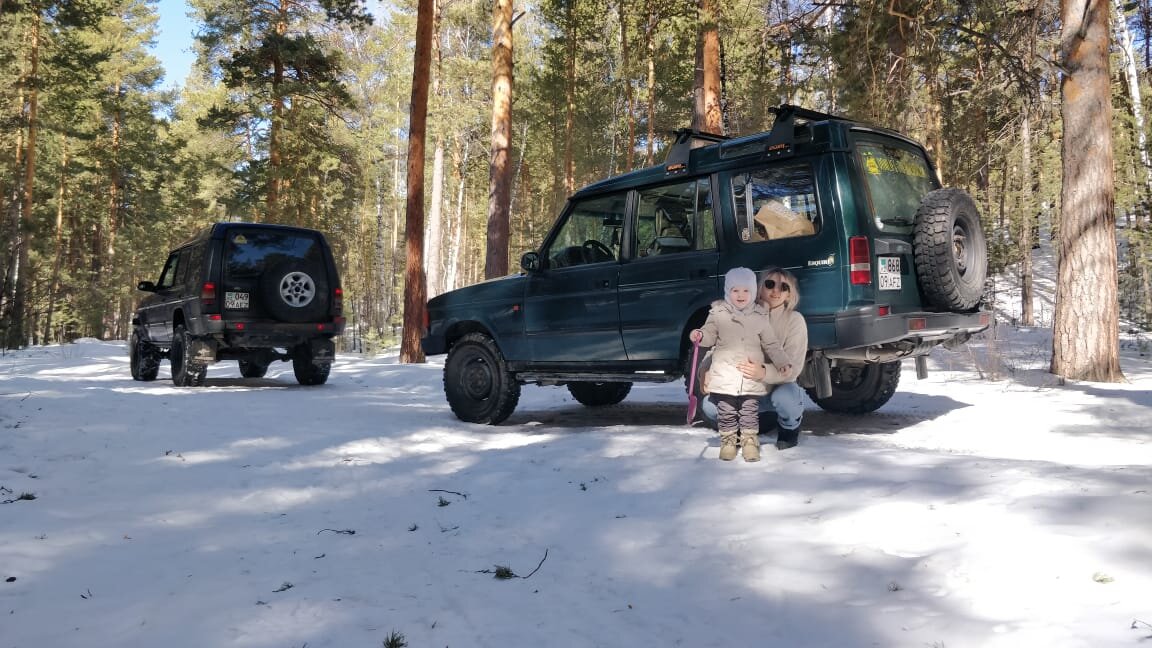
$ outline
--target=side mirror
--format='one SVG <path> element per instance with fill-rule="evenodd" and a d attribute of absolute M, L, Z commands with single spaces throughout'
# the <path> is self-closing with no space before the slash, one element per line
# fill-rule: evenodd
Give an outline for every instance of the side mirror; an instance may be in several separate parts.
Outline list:
<path fill-rule="evenodd" d="M 156 288 L 155 284 L 151 281 L 142 281 L 137 284 L 138 290 L 148 292 L 155 292 Z"/>
<path fill-rule="evenodd" d="M 523 254 L 520 261 L 520 267 L 528 273 L 537 272 L 541 269 L 541 259 L 539 253 L 535 251 L 530 251 Z"/>

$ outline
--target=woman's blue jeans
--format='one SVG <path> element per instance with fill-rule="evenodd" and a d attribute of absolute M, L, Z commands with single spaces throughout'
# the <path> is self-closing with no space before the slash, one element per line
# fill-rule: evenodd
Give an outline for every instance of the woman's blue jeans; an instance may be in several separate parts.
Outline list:
<path fill-rule="evenodd" d="M 801 425 L 804 409 L 803 395 L 804 391 L 799 385 L 794 382 L 776 385 L 767 397 L 761 398 L 760 403 L 761 420 L 766 412 L 774 412 L 776 416 L 776 423 L 781 429 L 794 430 Z M 705 398 L 700 401 L 701 413 L 710 422 L 715 422 L 717 416 L 715 404 L 709 398 Z M 762 429 L 765 422 L 762 420 Z"/>

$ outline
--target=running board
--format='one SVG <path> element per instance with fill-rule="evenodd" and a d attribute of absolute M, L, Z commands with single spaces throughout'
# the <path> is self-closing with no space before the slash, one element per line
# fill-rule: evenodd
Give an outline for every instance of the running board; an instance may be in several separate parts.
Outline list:
<path fill-rule="evenodd" d="M 599 383 L 603 382 L 626 383 L 662 383 L 671 382 L 681 378 L 683 376 L 663 373 L 631 373 L 627 374 L 615 373 L 594 374 L 588 373 L 541 372 L 528 372 L 516 373 L 516 380 L 523 383 L 536 383 L 542 385 L 557 385 L 572 382 L 590 382 Z"/>

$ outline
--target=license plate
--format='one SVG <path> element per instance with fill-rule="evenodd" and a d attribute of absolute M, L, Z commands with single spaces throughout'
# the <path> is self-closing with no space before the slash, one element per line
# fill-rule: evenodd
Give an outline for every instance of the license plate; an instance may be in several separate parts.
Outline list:
<path fill-rule="evenodd" d="M 246 292 L 225 292 L 225 308 L 230 309 L 248 309 L 250 302 L 250 293 Z"/>
<path fill-rule="evenodd" d="M 878 258 L 878 282 L 879 290 L 900 290 L 902 286 L 901 279 L 901 257 L 894 257 L 882 256 Z"/>

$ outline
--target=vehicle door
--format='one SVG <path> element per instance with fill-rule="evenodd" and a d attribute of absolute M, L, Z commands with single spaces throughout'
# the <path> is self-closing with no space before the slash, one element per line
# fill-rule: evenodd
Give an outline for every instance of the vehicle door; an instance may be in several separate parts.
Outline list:
<path fill-rule="evenodd" d="M 172 337 L 173 315 L 176 310 L 183 302 L 185 289 L 184 285 L 188 270 L 189 253 L 187 249 L 174 251 L 169 255 L 153 293 L 143 300 L 139 309 L 141 322 L 145 327 L 151 340 L 160 343 L 169 342 Z"/>
<path fill-rule="evenodd" d="M 541 267 L 528 275 L 524 311 L 525 331 L 533 360 L 537 362 L 615 362 L 627 360 L 621 336 L 617 293 L 627 192 L 620 192 L 609 195 L 573 200 L 540 251 Z"/>
<path fill-rule="evenodd" d="M 619 282 L 621 330 L 629 360 L 674 360 L 679 358 L 683 332 L 688 319 L 697 309 L 720 297 L 716 227 L 710 178 L 702 177 L 637 190 L 629 244 L 629 262 L 622 266 Z"/>

